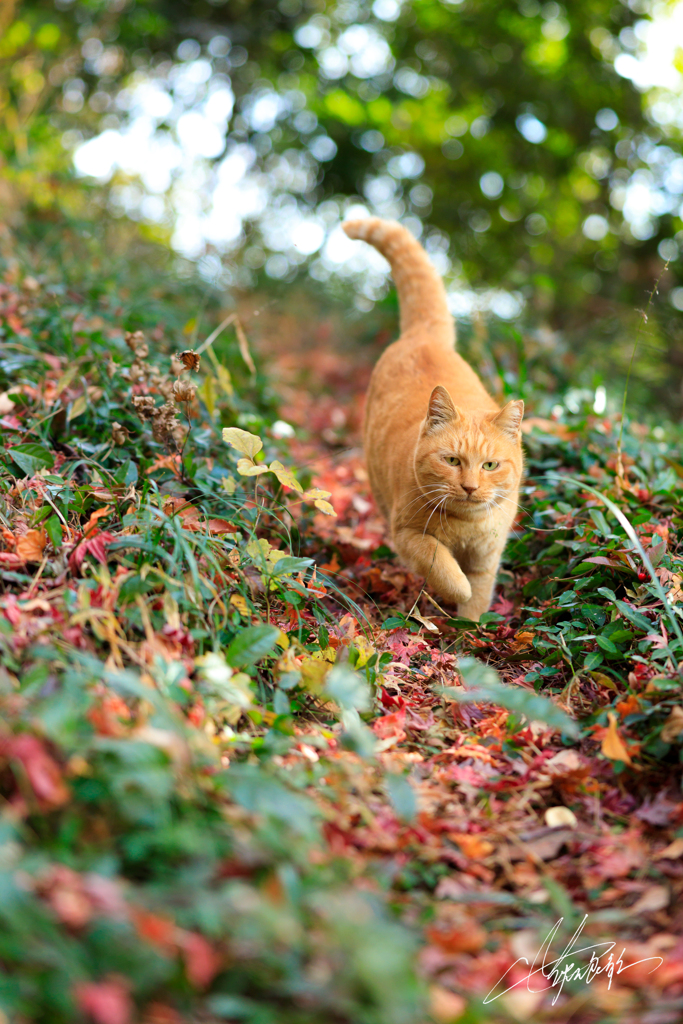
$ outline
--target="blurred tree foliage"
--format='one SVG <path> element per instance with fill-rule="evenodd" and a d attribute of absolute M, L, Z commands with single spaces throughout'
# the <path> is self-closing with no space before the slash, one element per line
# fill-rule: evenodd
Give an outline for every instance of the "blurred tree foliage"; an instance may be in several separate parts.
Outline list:
<path fill-rule="evenodd" d="M 329 198 L 357 196 L 379 213 L 420 218 L 429 249 L 448 249 L 455 272 L 474 287 L 499 286 L 522 293 L 541 317 L 556 325 L 580 327 L 642 301 L 668 257 L 673 261 L 659 285 L 665 292 L 676 286 L 683 167 L 675 139 L 644 112 L 641 93 L 614 69 L 614 57 L 638 46 L 633 27 L 648 11 L 647 0 L 576 0 L 570 5 L 508 0 L 374 0 L 135 0 L 25 0 L 13 15 L 6 4 L 0 52 L 0 143 L 6 178 L 31 191 L 33 202 L 46 207 L 69 163 L 57 139 L 69 128 L 90 135 L 126 116 L 117 97 L 132 75 L 166 75 L 176 62 L 210 61 L 211 75 L 228 77 L 236 99 L 225 146 L 250 142 L 266 172 L 280 153 L 292 163 L 299 152 L 307 162 L 302 184 L 292 176 L 280 188 L 294 194 L 300 208 L 313 211 Z M 622 211 L 628 186 L 639 180 L 654 198 L 640 223 L 625 220 Z M 258 97 L 275 94 L 283 100 L 269 120 L 258 108 Z M 680 347 L 673 320 L 657 346 L 675 353 Z"/>

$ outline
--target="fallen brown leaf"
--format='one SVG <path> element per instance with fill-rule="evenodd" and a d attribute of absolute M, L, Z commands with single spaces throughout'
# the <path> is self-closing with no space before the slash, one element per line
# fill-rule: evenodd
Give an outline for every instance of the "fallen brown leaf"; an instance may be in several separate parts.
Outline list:
<path fill-rule="evenodd" d="M 633 764 L 630 756 L 618 732 L 616 715 L 612 712 L 608 712 L 608 726 L 601 745 L 601 750 L 604 755 L 612 760 L 619 760 L 629 765 Z"/>
<path fill-rule="evenodd" d="M 27 562 L 39 562 L 43 556 L 43 552 L 47 542 L 47 536 L 44 530 L 29 530 L 17 540 L 15 552 L 17 556 Z"/>
<path fill-rule="evenodd" d="M 671 743 L 683 732 L 683 707 L 679 705 L 673 707 L 664 724 L 661 735 L 662 742 Z"/>

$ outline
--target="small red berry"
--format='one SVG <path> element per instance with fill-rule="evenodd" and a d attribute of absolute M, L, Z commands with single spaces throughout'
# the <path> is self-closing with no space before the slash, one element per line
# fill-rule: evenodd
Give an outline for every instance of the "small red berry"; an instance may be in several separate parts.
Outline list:
<path fill-rule="evenodd" d="M 642 582 L 647 580 L 649 574 L 644 570 L 640 570 L 637 574 L 638 580 Z"/>

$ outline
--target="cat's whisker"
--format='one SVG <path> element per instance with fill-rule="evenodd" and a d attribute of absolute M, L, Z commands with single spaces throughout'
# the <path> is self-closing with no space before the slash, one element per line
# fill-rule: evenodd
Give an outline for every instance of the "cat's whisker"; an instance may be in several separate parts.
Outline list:
<path fill-rule="evenodd" d="M 447 499 L 448 495 L 446 494 L 437 504 L 434 509 L 431 513 L 424 528 L 423 533 L 423 539 L 426 534 L 427 528 L 434 514 L 437 510 L 443 503 Z"/>
<path fill-rule="evenodd" d="M 494 494 L 494 498 L 508 501 L 516 507 L 525 512 L 529 512 L 529 509 L 521 504 L 519 501 L 515 501 L 503 494 L 496 492 Z"/>
<path fill-rule="evenodd" d="M 500 500 L 505 501 L 511 504 L 515 507 L 521 508 L 522 506 L 519 505 L 519 503 L 508 497 L 504 495 L 496 494 L 494 496 L 495 500 Z"/>
<path fill-rule="evenodd" d="M 406 510 L 413 504 L 414 504 L 422 498 L 431 495 L 440 495 L 444 493 L 443 487 L 437 487 L 430 490 L 422 492 L 415 498 L 410 501 L 407 505 L 403 507 L 402 511 Z"/>
<path fill-rule="evenodd" d="M 513 504 L 517 509 L 523 513 L 524 518 L 529 519 L 532 525 L 533 529 L 537 530 L 541 529 L 536 525 L 530 512 L 530 509 L 517 502 L 516 503 L 506 496 L 497 494 L 496 497 L 509 502 Z M 502 508 L 501 511 L 505 511 Z"/>
<path fill-rule="evenodd" d="M 444 533 L 446 532 L 443 525 L 442 512 L 443 514 L 444 506 L 448 496 L 446 495 L 437 505 L 435 511 L 439 511 L 439 524 L 441 529 Z"/>
<path fill-rule="evenodd" d="M 437 499 L 434 497 L 427 497 L 430 495 L 441 495 L 443 491 L 442 487 L 431 491 L 425 492 L 414 499 L 401 509 L 401 517 L 403 517 L 409 508 L 423 497 L 426 498 L 424 505 L 417 509 L 411 518 L 414 518 L 415 515 L 424 508 L 427 507 Z"/>

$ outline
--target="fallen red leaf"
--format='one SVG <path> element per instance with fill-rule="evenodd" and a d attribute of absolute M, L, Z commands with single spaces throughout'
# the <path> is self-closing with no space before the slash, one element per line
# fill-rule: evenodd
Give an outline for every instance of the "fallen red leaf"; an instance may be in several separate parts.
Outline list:
<path fill-rule="evenodd" d="M 83 530 L 84 539 L 92 536 L 95 531 L 99 530 L 98 521 L 102 518 L 110 514 L 112 507 L 106 504 L 105 506 L 93 512 L 90 516 L 88 521 Z"/>
<path fill-rule="evenodd" d="M 180 944 L 184 959 L 187 976 L 192 985 L 200 989 L 206 988 L 211 982 L 220 969 L 221 963 L 221 957 L 208 941 L 200 933 L 186 932 L 180 936 Z"/>
<path fill-rule="evenodd" d="M 108 981 L 83 983 L 76 986 L 75 994 L 78 1005 L 83 1012 L 89 1015 L 96 1024 L 129 1024 L 132 1018 L 133 1006 L 124 979 L 112 978 Z"/>
<path fill-rule="evenodd" d="M 177 929 L 175 923 L 172 919 L 158 915 L 142 909 L 136 909 L 133 913 L 133 920 L 138 936 L 168 955 L 172 954 L 177 948 Z"/>
<path fill-rule="evenodd" d="M 16 736 L 4 741 L 0 749 L 9 758 L 19 761 L 38 800 L 50 807 L 59 807 L 69 799 L 69 790 L 64 782 L 60 768 L 55 761 L 47 752 L 39 739 L 27 734 Z"/>

